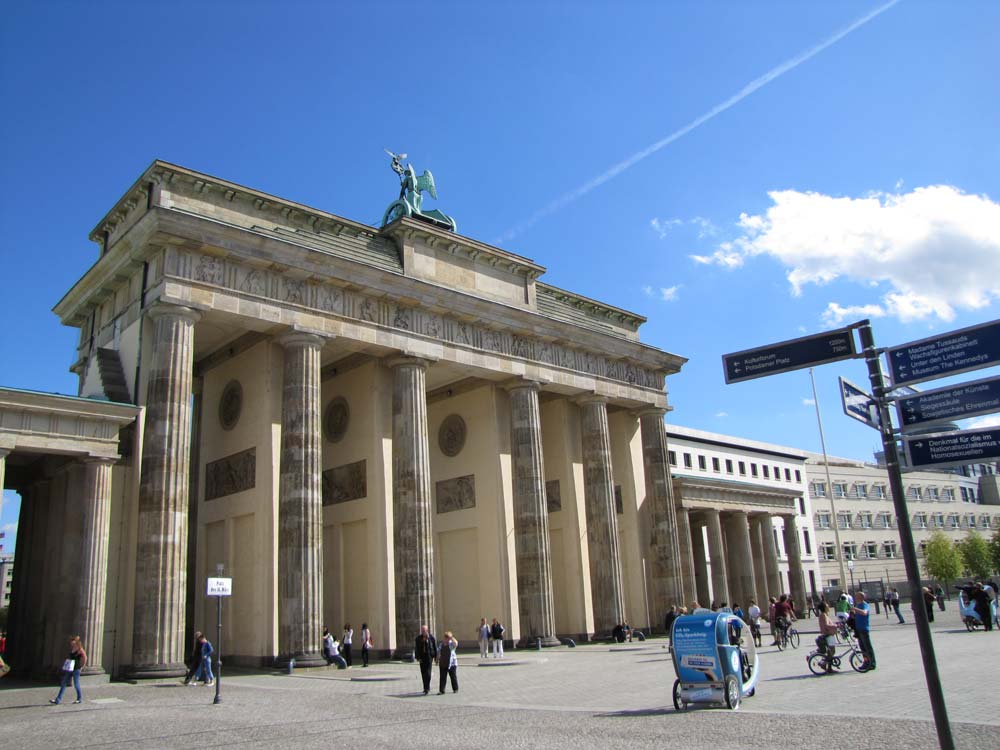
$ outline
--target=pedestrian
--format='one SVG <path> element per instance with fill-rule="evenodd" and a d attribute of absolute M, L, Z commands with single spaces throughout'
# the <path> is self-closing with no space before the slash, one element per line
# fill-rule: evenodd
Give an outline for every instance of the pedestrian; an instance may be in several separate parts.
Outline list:
<path fill-rule="evenodd" d="M 939 607 L 940 611 L 945 611 L 945 593 L 943 588 L 939 583 L 935 590 L 935 597 Z"/>
<path fill-rule="evenodd" d="M 672 626 L 674 621 L 679 615 L 677 605 L 671 605 L 671 606 L 665 617 L 664 623 L 665 625 L 665 633 L 669 639 L 672 635 Z"/>
<path fill-rule="evenodd" d="M 458 667 L 457 654 L 458 642 L 450 631 L 446 631 L 439 647 L 439 694 L 444 695 L 448 677 L 450 678 L 453 693 L 458 693 L 457 665 Z"/>
<path fill-rule="evenodd" d="M 328 627 L 324 627 L 322 637 L 322 652 L 328 666 L 332 663 L 332 655 L 334 652 L 336 647 L 334 638 L 330 632 Z"/>
<path fill-rule="evenodd" d="M 504 654 L 503 649 L 503 637 L 505 629 L 499 621 L 494 617 L 491 626 L 491 636 L 493 643 L 493 658 L 503 658 Z"/>
<path fill-rule="evenodd" d="M 984 631 L 992 631 L 992 620 L 989 594 L 984 585 L 980 582 L 976 582 L 975 586 L 971 593 L 974 609 L 979 616 L 983 623 Z"/>
<path fill-rule="evenodd" d="M 854 627 L 859 646 L 865 658 L 862 671 L 874 670 L 876 666 L 876 660 L 870 636 L 870 605 L 866 602 L 864 592 L 860 591 L 855 594 L 855 603 L 852 608 Z"/>
<path fill-rule="evenodd" d="M 72 635 L 69 639 L 70 650 L 62 665 L 60 689 L 55 699 L 50 699 L 50 703 L 56 705 L 60 704 L 65 690 L 71 679 L 76 693 L 75 704 L 82 704 L 82 695 L 79 678 L 81 669 L 87 664 L 87 655 L 83 648 L 79 635 Z"/>
<path fill-rule="evenodd" d="M 350 625 L 350 623 L 346 623 L 344 627 L 342 642 L 342 655 L 348 667 L 352 667 L 352 654 L 353 630 Z"/>
<path fill-rule="evenodd" d="M 487 658 L 489 651 L 489 642 L 491 629 L 485 618 L 481 618 L 481 622 L 477 630 L 477 636 L 480 647 L 480 657 L 483 659 Z"/>
<path fill-rule="evenodd" d="M 936 600 L 929 587 L 922 587 L 922 597 L 927 615 L 928 622 L 934 622 L 934 608 Z"/>
<path fill-rule="evenodd" d="M 424 696 L 429 693 L 432 666 L 437 655 L 437 643 L 435 637 L 429 633 L 428 625 L 421 625 L 420 633 L 417 637 L 415 642 L 414 655 L 420 667 Z"/>
<path fill-rule="evenodd" d="M 374 646 L 374 642 L 369 628 L 367 623 L 363 623 L 362 626 L 361 636 L 362 640 L 362 649 L 363 667 L 368 668 L 370 652 Z"/>
<path fill-rule="evenodd" d="M 198 681 L 203 679 L 205 686 L 210 686 L 214 685 L 214 676 L 212 670 L 212 655 L 214 651 L 213 647 L 203 633 L 198 633 L 199 655 L 200 660 L 194 676 L 189 684 L 196 685 Z"/>
<path fill-rule="evenodd" d="M 890 616 L 892 607 L 892 590 L 887 588 L 884 592 L 883 599 L 883 605 L 887 620 Z"/>
<path fill-rule="evenodd" d="M 900 596 L 897 588 L 893 588 L 890 592 L 890 601 L 892 608 L 898 619 L 898 624 L 904 624 L 905 622 L 900 609 Z"/>
<path fill-rule="evenodd" d="M 186 674 L 182 681 L 183 685 L 189 685 L 200 664 L 200 651 L 201 647 L 200 640 L 202 634 L 199 630 L 194 633 L 194 638 L 191 650 L 185 660 L 185 664 L 187 668 Z"/>

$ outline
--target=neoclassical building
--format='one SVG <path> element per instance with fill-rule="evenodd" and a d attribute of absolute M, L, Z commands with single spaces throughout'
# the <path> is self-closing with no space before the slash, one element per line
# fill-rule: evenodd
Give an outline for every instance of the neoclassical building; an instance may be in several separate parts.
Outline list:
<path fill-rule="evenodd" d="M 58 663 L 67 631 L 81 631 L 97 670 L 143 677 L 179 674 L 191 630 L 214 623 L 215 603 L 204 595 L 207 576 L 232 577 L 232 597 L 226 600 L 222 649 L 232 663 L 320 663 L 320 628 L 371 625 L 378 649 L 406 653 L 421 623 L 471 634 L 480 617 L 499 617 L 513 640 L 556 642 L 556 635 L 601 635 L 626 618 L 637 625 L 660 621 L 668 605 L 695 597 L 694 584 L 682 567 L 664 421 L 667 376 L 678 372 L 686 360 L 639 341 L 642 316 L 543 283 L 540 264 L 406 215 L 379 229 L 157 160 L 141 175 L 90 234 L 101 250 L 95 263 L 54 308 L 62 323 L 81 331 L 72 369 L 79 377 L 79 396 L 68 406 L 89 409 L 104 438 L 100 447 L 30 443 L 33 430 L 61 429 L 86 438 L 89 427 L 46 418 L 45 394 L 24 395 L 7 411 L 40 413 L 37 423 L 0 416 L 0 463 L 18 467 L 6 479 L 22 496 L 11 619 L 18 654 L 38 656 L 34 664 Z M 72 554 L 51 562 L 52 528 L 83 508 L 87 520 L 78 543 L 92 562 L 75 569 Z M 68 571 L 80 591 L 64 597 Z"/>

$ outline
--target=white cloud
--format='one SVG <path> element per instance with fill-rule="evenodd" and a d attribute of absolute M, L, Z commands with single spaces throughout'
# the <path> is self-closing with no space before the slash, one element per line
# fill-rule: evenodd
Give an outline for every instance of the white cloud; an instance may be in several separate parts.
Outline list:
<path fill-rule="evenodd" d="M 643 285 L 642 290 L 643 294 L 649 297 L 653 296 L 654 292 L 653 287 L 647 285 Z"/>
<path fill-rule="evenodd" d="M 738 224 L 744 233 L 732 242 L 721 243 L 711 256 L 691 256 L 696 262 L 716 264 L 733 270 L 757 255 L 771 256 L 784 264 L 793 295 L 799 296 L 810 283 L 819 286 L 841 279 L 885 290 L 878 304 L 847 307 L 832 302 L 823 316 L 828 323 L 859 312 L 873 317 L 890 316 L 906 321 L 935 317 L 946 322 L 954 319 L 957 309 L 977 311 L 1000 299 L 1000 204 L 984 196 L 966 194 L 948 185 L 933 185 L 901 194 L 875 194 L 859 198 L 841 197 L 791 190 L 769 192 L 773 204 L 764 215 L 741 215 Z"/>
<path fill-rule="evenodd" d="M 719 232 L 718 228 L 713 223 L 711 220 L 701 216 L 697 216 L 690 220 L 690 223 L 698 227 L 697 239 L 702 239 L 706 237 L 716 236 Z"/>
<path fill-rule="evenodd" d="M 970 430 L 990 428 L 993 427 L 1000 427 L 1000 414 L 991 414 L 974 418 L 967 421 L 962 424 L 962 428 Z"/>
<path fill-rule="evenodd" d="M 679 226 L 683 223 L 682 220 L 674 218 L 668 219 L 660 219 L 655 217 L 650 220 L 650 226 L 658 235 L 661 239 L 666 237 L 670 230 Z"/>
<path fill-rule="evenodd" d="M 815 400 L 811 398 L 803 398 L 802 397 L 801 402 L 803 406 L 815 406 Z"/>
<path fill-rule="evenodd" d="M 729 416 L 728 412 L 723 411 L 718 412 L 714 415 L 718 418 L 724 418 Z"/>
<path fill-rule="evenodd" d="M 682 285 L 676 285 L 666 288 L 660 288 L 660 292 L 662 301 L 676 301 L 678 297 L 678 292 Z"/>

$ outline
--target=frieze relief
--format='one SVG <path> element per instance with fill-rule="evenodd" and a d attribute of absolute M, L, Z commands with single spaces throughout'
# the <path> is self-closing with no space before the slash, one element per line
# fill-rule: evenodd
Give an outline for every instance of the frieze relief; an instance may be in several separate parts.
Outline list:
<path fill-rule="evenodd" d="M 447 480 L 438 481 L 435 486 L 436 502 L 436 513 L 441 514 L 464 509 L 474 508 L 476 504 L 474 474 Z"/>
<path fill-rule="evenodd" d="M 356 462 L 329 469 L 322 473 L 322 506 L 327 506 L 364 498 L 367 496 L 366 470 L 366 459 Z"/>
<path fill-rule="evenodd" d="M 209 501 L 254 488 L 256 463 L 255 448 L 251 448 L 243 451 L 206 464 L 205 478 L 205 500 Z"/>
<path fill-rule="evenodd" d="M 247 267 L 222 258 L 184 250 L 170 249 L 165 271 L 186 279 L 284 303 L 297 305 L 400 330 L 412 332 L 450 343 L 542 363 L 647 388 L 663 389 L 663 378 L 652 371 L 618 359 L 610 359 L 592 352 L 488 327 L 480 324 L 463 322 L 441 315 L 394 303 L 312 280 L 292 279 L 274 270 Z"/>

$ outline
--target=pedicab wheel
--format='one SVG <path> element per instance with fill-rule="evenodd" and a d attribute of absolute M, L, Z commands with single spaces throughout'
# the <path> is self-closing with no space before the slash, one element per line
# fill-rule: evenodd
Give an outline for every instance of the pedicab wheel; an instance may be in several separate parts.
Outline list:
<path fill-rule="evenodd" d="M 864 655 L 858 652 L 853 652 L 850 657 L 851 668 L 858 672 L 862 672 L 866 671 Z"/>
<path fill-rule="evenodd" d="M 800 636 L 798 631 L 793 629 L 789 633 L 788 640 L 792 647 L 796 649 L 800 646 Z"/>
<path fill-rule="evenodd" d="M 741 687 L 735 676 L 730 675 L 725 678 L 725 696 L 726 706 L 733 711 L 739 708 L 741 697 Z"/>
<path fill-rule="evenodd" d="M 825 673 L 827 664 L 823 654 L 816 652 L 807 657 L 808 667 L 813 674 L 820 675 Z"/>
<path fill-rule="evenodd" d="M 678 678 L 674 683 L 672 692 L 673 696 L 673 703 L 675 710 L 680 711 L 686 710 L 687 704 L 681 699 L 681 684 Z"/>

